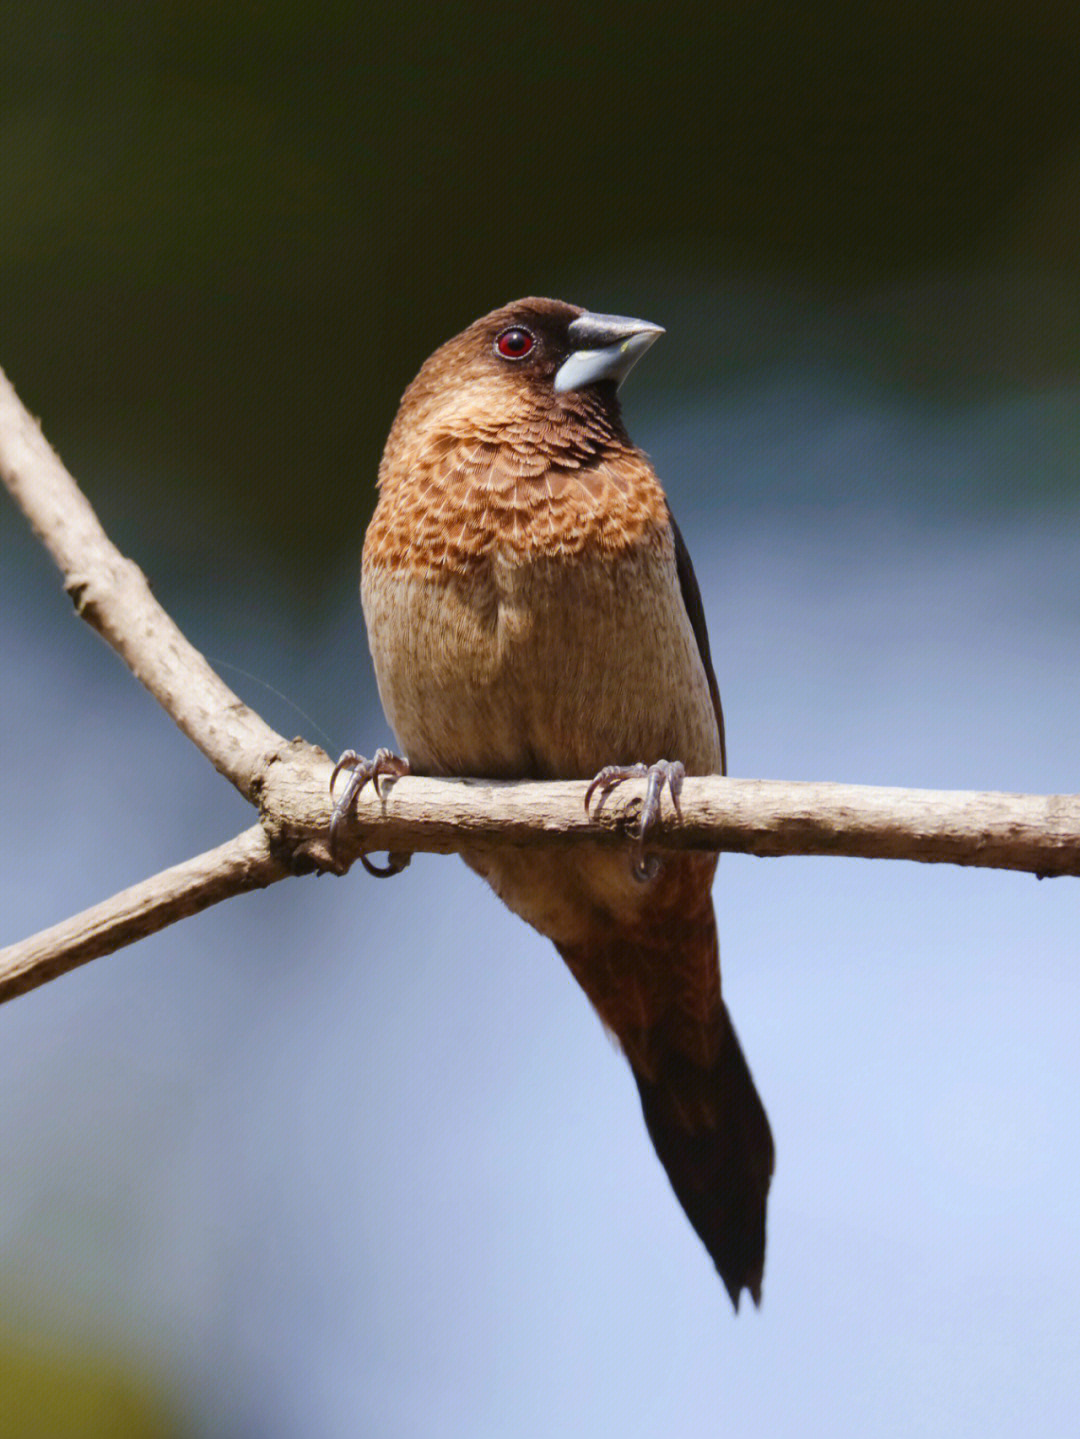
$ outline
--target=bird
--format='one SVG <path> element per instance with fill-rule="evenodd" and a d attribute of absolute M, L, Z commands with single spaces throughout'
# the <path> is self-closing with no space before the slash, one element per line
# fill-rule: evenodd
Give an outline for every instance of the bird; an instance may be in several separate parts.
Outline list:
<path fill-rule="evenodd" d="M 648 778 L 636 850 L 589 841 L 570 847 L 465 851 L 462 856 L 509 908 L 551 941 L 629 1062 L 652 1143 L 686 1215 L 712 1259 L 737 1312 L 743 1289 L 760 1305 L 765 1249 L 766 1203 L 775 1157 L 769 1122 L 722 997 L 712 885 L 718 857 L 713 852 L 647 850 L 664 786 L 677 804 L 682 777 L 727 772 L 723 719 L 701 598 L 687 548 L 651 462 L 626 434 L 618 391 L 629 370 L 664 331 L 657 325 L 534 296 L 510 303 L 475 321 L 433 353 L 404 393 L 379 466 L 377 503 L 363 545 L 361 600 L 381 701 L 401 752 L 344 753 L 334 773 L 352 771 L 333 812 L 336 825 L 366 781 L 407 774 L 529 780 L 589 780 L 585 806 L 632 774 Z M 394 855 L 382 873 L 394 873 L 408 858 Z"/>

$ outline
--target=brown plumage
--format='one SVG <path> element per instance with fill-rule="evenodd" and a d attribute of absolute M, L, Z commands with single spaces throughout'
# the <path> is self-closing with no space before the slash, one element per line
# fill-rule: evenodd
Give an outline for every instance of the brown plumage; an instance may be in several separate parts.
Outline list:
<path fill-rule="evenodd" d="M 677 759 L 691 775 L 724 771 L 722 722 L 701 605 L 690 562 L 653 469 L 625 432 L 616 395 L 618 381 L 659 330 L 549 300 L 526 299 L 492 312 L 436 351 L 404 394 L 379 470 L 380 498 L 363 546 L 363 604 L 381 697 L 399 743 L 416 774 L 589 779 L 606 766 Z M 715 855 L 670 853 L 644 880 L 625 852 L 587 845 L 570 851 L 516 850 L 464 855 L 509 907 L 552 940 L 632 1065 L 653 1143 L 689 1218 L 707 1246 L 736 1306 L 743 1287 L 758 1301 L 764 1257 L 765 1202 L 774 1159 L 768 1123 L 721 999 L 717 941 L 711 894 Z"/>

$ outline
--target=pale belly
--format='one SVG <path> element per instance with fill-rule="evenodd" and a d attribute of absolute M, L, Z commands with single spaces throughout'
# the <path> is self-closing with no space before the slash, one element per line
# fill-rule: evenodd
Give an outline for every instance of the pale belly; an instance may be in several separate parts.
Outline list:
<path fill-rule="evenodd" d="M 511 563 L 496 560 L 470 580 L 440 580 L 364 567 L 363 605 L 382 703 L 401 749 L 417 773 L 502 778 L 590 778 L 605 765 L 679 759 L 690 773 L 718 773 L 721 762 L 717 724 L 698 647 L 682 603 L 672 556 L 654 548 L 613 559 Z M 657 901 L 655 886 L 638 882 L 625 851 L 577 845 L 573 850 L 507 850 L 463 855 L 517 914 L 561 945 L 581 943 L 603 913 L 624 922 Z M 696 866 L 707 886 L 715 859 L 686 856 L 667 865 Z"/>
<path fill-rule="evenodd" d="M 436 579 L 365 567 L 363 605 L 381 699 L 400 746 L 417 772 L 495 777 L 588 778 L 606 764 L 679 758 L 690 773 L 713 773 L 720 769 L 719 738 L 703 666 L 680 595 L 672 556 L 651 545 L 643 551 L 612 558 L 512 562 L 495 558 L 468 578 Z"/>

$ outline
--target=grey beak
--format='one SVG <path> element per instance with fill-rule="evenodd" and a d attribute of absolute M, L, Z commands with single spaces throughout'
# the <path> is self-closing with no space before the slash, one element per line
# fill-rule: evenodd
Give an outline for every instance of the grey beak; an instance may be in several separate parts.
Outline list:
<path fill-rule="evenodd" d="M 560 393 L 577 390 L 602 380 L 614 380 L 619 386 L 636 362 L 664 331 L 662 327 L 642 320 L 587 312 L 571 323 L 568 330 L 571 352 L 555 374 L 554 391 Z"/>

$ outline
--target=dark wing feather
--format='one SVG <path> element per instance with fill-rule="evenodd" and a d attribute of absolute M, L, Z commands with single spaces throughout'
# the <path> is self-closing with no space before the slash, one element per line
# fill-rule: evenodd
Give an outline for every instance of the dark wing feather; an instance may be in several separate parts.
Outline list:
<path fill-rule="evenodd" d="M 684 604 L 698 647 L 704 668 L 717 721 L 721 752 L 721 774 L 727 774 L 726 748 L 724 723 L 718 686 L 711 658 L 710 647 L 701 595 L 687 547 L 668 505 L 668 517 L 674 540 L 677 574 Z"/>

